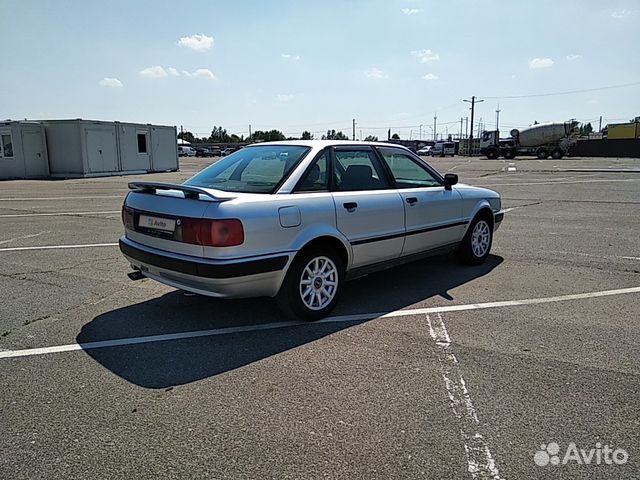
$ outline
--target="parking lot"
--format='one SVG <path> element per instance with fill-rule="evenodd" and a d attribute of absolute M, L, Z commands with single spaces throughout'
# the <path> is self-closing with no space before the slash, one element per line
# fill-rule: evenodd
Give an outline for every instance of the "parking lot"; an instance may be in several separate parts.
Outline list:
<path fill-rule="evenodd" d="M 375 274 L 347 284 L 333 316 L 313 325 L 286 321 L 270 298 L 226 301 L 184 294 L 148 280 L 131 282 L 125 274 L 131 270 L 116 246 L 122 229 L 119 211 L 131 177 L 1 182 L 0 205 L 0 478 L 177 478 L 510 478 L 640 478 L 640 159 L 593 158 L 490 160 L 456 157 L 431 161 L 442 172 L 458 173 L 461 182 L 499 190 L 507 212 L 488 261 L 477 268 L 464 266 L 451 257 L 431 259 Z M 551 441 L 588 450 L 604 444 L 626 451 L 628 459 L 621 463 L 537 465 L 533 455 Z M 178 172 L 148 175 L 143 180 L 183 181 L 212 160 L 187 157 Z"/>

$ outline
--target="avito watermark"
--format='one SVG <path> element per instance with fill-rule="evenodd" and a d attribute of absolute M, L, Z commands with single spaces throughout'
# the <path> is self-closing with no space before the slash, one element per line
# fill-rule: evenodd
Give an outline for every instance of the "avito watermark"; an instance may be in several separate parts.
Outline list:
<path fill-rule="evenodd" d="M 567 445 L 563 455 L 559 444 L 555 442 L 551 442 L 546 444 L 542 444 L 539 451 L 535 452 L 534 459 L 535 464 L 542 467 L 552 465 L 552 466 L 573 464 L 580 465 L 622 465 L 627 462 L 629 455 L 625 449 L 612 447 L 607 444 L 603 445 L 599 442 L 596 443 L 594 448 L 587 449 L 578 447 L 575 443 L 571 442 Z"/>

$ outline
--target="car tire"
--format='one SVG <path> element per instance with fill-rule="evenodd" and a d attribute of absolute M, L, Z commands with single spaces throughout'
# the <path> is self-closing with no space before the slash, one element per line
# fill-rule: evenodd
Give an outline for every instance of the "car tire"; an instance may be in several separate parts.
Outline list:
<path fill-rule="evenodd" d="M 563 156 L 563 152 L 561 149 L 557 148 L 551 152 L 551 157 L 554 159 L 561 159 Z"/>
<path fill-rule="evenodd" d="M 472 265 L 478 265 L 484 262 L 490 253 L 493 237 L 493 229 L 491 223 L 486 216 L 477 216 L 471 223 L 459 247 L 459 254 L 464 263 Z"/>
<path fill-rule="evenodd" d="M 545 159 L 549 157 L 547 150 L 543 148 L 539 148 L 541 149 L 538 149 L 536 154 L 538 159 Z"/>
<path fill-rule="evenodd" d="M 515 158 L 515 151 L 512 149 L 507 149 L 504 154 L 504 158 L 507 159 L 511 159 Z"/>
<path fill-rule="evenodd" d="M 499 155 L 499 151 L 495 148 L 489 148 L 486 152 L 486 157 L 489 159 L 496 159 Z"/>
<path fill-rule="evenodd" d="M 276 301 L 280 309 L 290 318 L 311 321 L 319 320 L 327 315 L 336 305 L 345 277 L 345 268 L 343 260 L 334 250 L 325 248 L 313 248 L 301 251 L 294 259 L 279 292 L 276 297 Z"/>

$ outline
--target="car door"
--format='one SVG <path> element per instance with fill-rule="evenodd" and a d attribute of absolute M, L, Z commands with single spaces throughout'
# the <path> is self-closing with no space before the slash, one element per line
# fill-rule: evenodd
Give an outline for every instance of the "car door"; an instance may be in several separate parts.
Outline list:
<path fill-rule="evenodd" d="M 397 190 L 402 198 L 405 213 L 406 233 L 402 255 L 408 255 L 459 242 L 462 238 L 466 224 L 463 220 L 462 215 L 463 208 L 461 195 L 454 189 L 447 189 L 443 184 L 442 178 L 425 164 L 407 152 L 403 149 L 390 147 L 380 147 L 378 150 L 393 176 Z"/>
<path fill-rule="evenodd" d="M 405 226 L 403 199 L 393 187 L 387 172 L 372 148 L 368 146 L 339 146 L 331 149 L 332 159 L 332 194 L 336 211 L 337 228 L 344 234 L 352 246 L 353 258 L 352 267 L 363 266 L 399 257 L 402 251 Z"/>

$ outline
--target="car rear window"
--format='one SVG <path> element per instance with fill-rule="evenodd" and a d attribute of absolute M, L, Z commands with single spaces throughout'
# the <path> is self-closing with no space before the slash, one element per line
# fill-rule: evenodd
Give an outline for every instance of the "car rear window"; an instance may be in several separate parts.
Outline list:
<path fill-rule="evenodd" d="M 262 145 L 258 146 L 243 148 L 208 167 L 185 182 L 186 185 L 217 189 L 232 192 L 261 193 L 272 193 L 277 187 L 309 152 L 310 148 L 303 146 L 279 145 Z"/>

